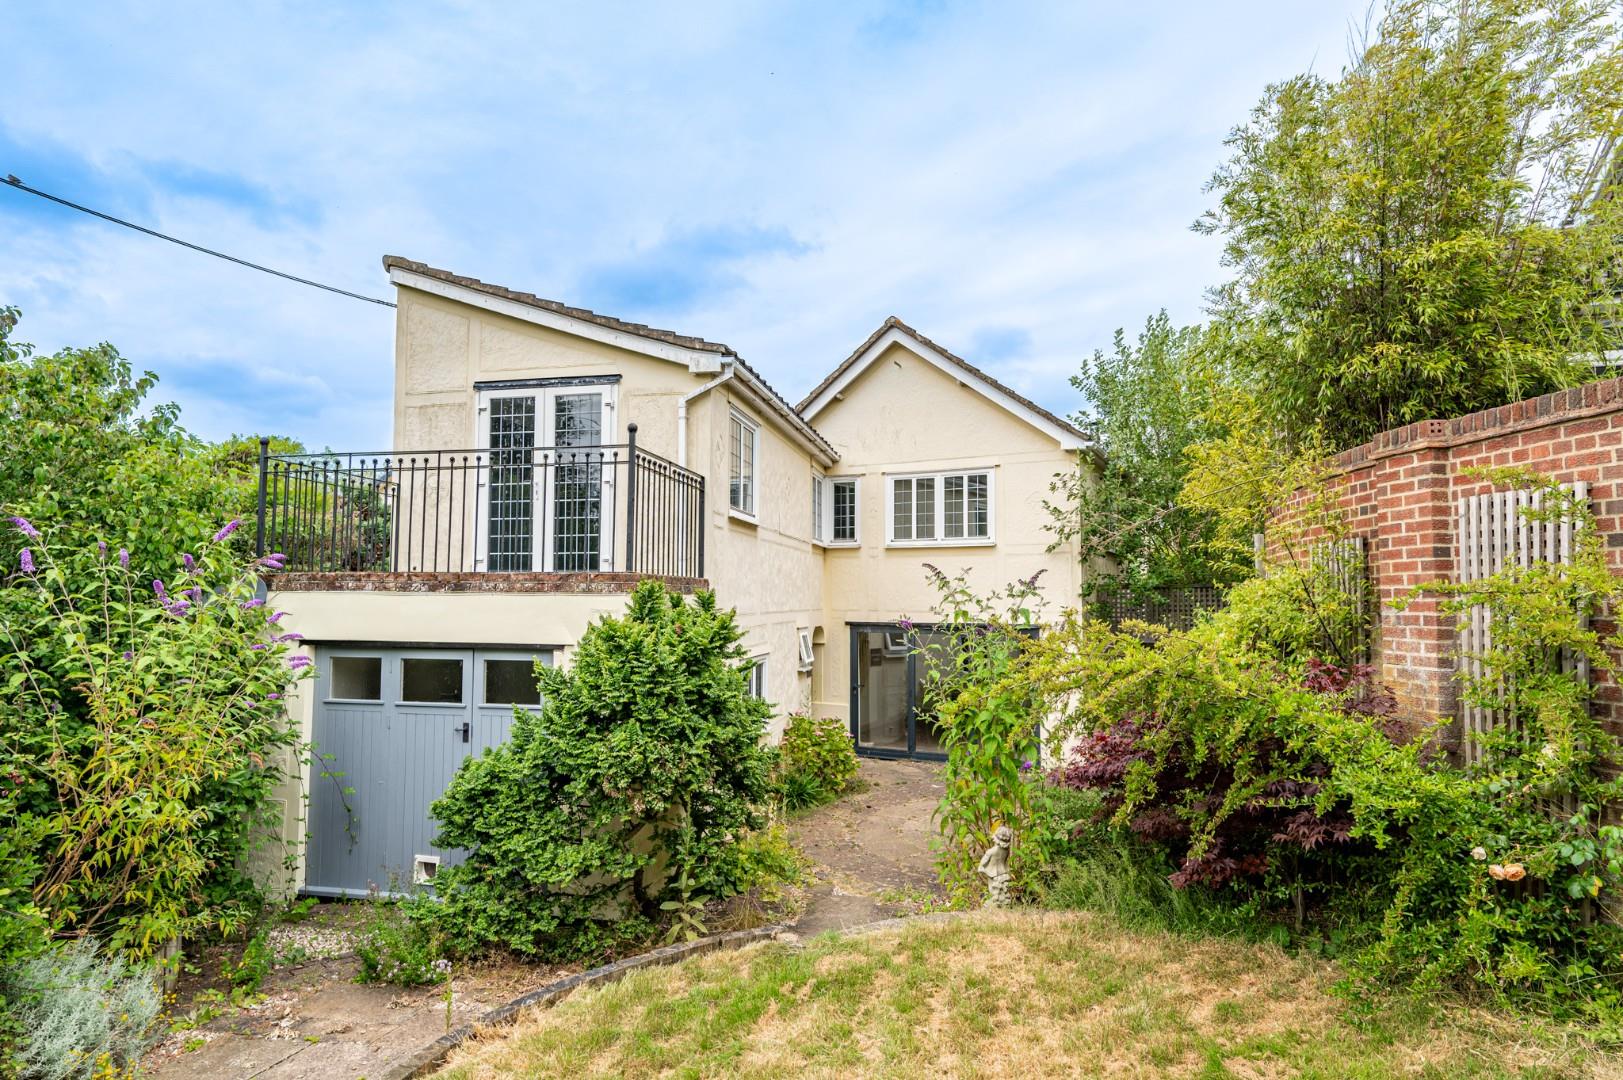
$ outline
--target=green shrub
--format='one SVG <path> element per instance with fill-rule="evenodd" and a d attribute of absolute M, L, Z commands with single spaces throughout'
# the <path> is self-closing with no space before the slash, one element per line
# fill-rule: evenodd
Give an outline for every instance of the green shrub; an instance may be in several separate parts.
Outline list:
<path fill-rule="evenodd" d="M 926 633 L 909 630 L 919 657 L 922 684 L 919 707 L 922 715 L 934 713 L 942 747 L 946 751 L 945 792 L 936 812 L 943 840 L 936 864 L 953 901 L 960 904 L 979 898 L 985 883 L 978 873 L 978 863 L 1000 825 L 1022 834 L 1030 816 L 1030 775 L 1039 754 L 1042 721 L 1030 688 L 1013 675 L 1032 640 L 1027 631 L 1041 622 L 1042 597 L 1037 585 L 1041 572 L 983 598 L 970 591 L 965 573 L 952 578 L 926 563 L 931 584 L 938 590 L 936 626 Z"/>
<path fill-rule="evenodd" d="M 858 771 L 858 762 L 847 725 L 836 719 L 796 714 L 789 717 L 777 750 L 774 785 L 788 809 L 802 809 L 831 802 L 845 792 Z"/>
<path fill-rule="evenodd" d="M 308 658 L 291 654 L 298 635 L 284 633 L 255 593 L 260 570 L 280 564 L 277 555 L 248 563 L 232 550 L 235 520 L 179 560 L 161 580 L 137 581 L 126 554 L 101 543 L 73 552 L 18 515 L 3 530 L 24 541 L 0 613 L 0 777 L 10 777 L 10 791 L 0 799 L 15 815 L 0 823 L 0 849 L 28 850 L 21 864 L 37 863 L 28 901 L 51 933 L 96 936 L 110 949 L 150 957 L 175 937 L 240 928 L 260 911 L 260 896 L 247 867 L 252 850 L 281 827 L 270 799 L 299 740 L 282 701 L 291 684 L 307 674 Z M 13 906 L 9 897 L 0 895 L 0 911 Z"/>
<path fill-rule="evenodd" d="M 10 1054 L 20 1076 L 35 1080 L 86 1080 L 133 1075 L 133 1066 L 162 1033 L 156 1024 L 162 1005 L 162 994 L 150 970 L 113 955 L 101 955 L 92 941 L 83 940 L 59 945 L 0 974 L 0 991 L 17 1020 L 19 1037 Z"/>
<path fill-rule="evenodd" d="M 433 923 L 459 951 L 498 945 L 522 954 L 581 956 L 600 953 L 649 930 L 674 879 L 685 876 L 692 895 L 721 896 L 737 839 L 763 822 L 759 808 L 768 795 L 768 756 L 760 744 L 770 707 L 747 693 L 741 635 L 732 613 L 718 610 L 712 593 L 685 599 L 652 580 L 638 586 L 623 617 L 603 619 L 586 630 L 568 668 L 538 668 L 543 704 L 538 712 L 517 709 L 511 741 L 465 763 L 432 811 L 442 828 L 436 846 L 468 850 L 466 862 L 441 871 L 434 885 L 443 903 L 412 911 Z"/>
<path fill-rule="evenodd" d="M 762 828 L 748 831 L 733 848 L 718 889 L 724 894 L 736 894 L 758 890 L 771 894 L 763 898 L 773 900 L 784 886 L 798 884 L 804 875 L 805 859 L 794 847 L 790 840 L 787 826 L 780 821 L 774 821 Z"/>
<path fill-rule="evenodd" d="M 450 968 L 430 927 L 431 920 L 409 918 L 408 912 L 434 901 L 421 899 L 398 903 L 390 901 L 373 901 L 367 918 L 357 935 L 355 950 L 361 966 L 356 981 L 362 983 L 382 983 L 405 986 L 433 985 L 444 980 Z"/>
<path fill-rule="evenodd" d="M 1185 632 L 1142 636 L 1069 620 L 1026 655 L 1017 677 L 1048 705 L 1068 708 L 1066 729 L 1084 736 L 1063 782 L 1093 792 L 1133 863 L 1167 873 L 1169 885 L 1215 900 L 1242 922 L 1307 936 L 1329 951 L 1357 945 L 1351 964 L 1358 986 L 1447 986 L 1600 1014 L 1623 1003 L 1617 964 L 1623 932 L 1610 918 L 1591 918 L 1593 899 L 1607 905 L 1623 888 L 1623 829 L 1605 822 L 1623 786 L 1608 774 L 1618 743 L 1589 708 L 1591 686 L 1563 672 L 1560 657 L 1583 658 L 1597 677 L 1613 671 L 1620 639 L 1590 620 L 1623 601 L 1623 583 L 1609 571 L 1602 537 L 1585 509 L 1558 488 L 1526 473 L 1497 472 L 1490 479 L 1538 489 L 1544 504 L 1526 517 L 1577 520 L 1571 563 L 1514 565 L 1481 582 L 1426 587 L 1449 614 L 1485 607 L 1496 634 L 1462 687 L 1467 701 L 1500 711 L 1510 720 L 1484 741 L 1482 764 L 1463 770 L 1436 750 L 1433 728 L 1411 733 L 1393 722 L 1394 701 L 1362 669 L 1339 667 L 1320 658 L 1343 616 L 1319 567 L 1287 561 L 1230 592 L 1229 606 Z M 1072 867 L 1050 885 L 1049 895 L 1095 905 L 1166 909 L 1166 897 L 1079 844 Z"/>

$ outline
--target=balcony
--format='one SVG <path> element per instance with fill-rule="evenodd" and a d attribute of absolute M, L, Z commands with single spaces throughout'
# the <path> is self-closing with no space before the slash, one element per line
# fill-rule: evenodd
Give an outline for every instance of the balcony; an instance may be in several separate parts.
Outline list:
<path fill-rule="evenodd" d="M 694 580 L 704 578 L 704 477 L 636 446 L 636 425 L 630 425 L 626 444 L 277 455 L 261 443 L 256 544 L 259 551 L 286 554 L 285 575 L 490 575 L 482 587 L 503 588 L 496 575 L 511 584 L 547 585 L 547 577 L 611 574 Z"/>

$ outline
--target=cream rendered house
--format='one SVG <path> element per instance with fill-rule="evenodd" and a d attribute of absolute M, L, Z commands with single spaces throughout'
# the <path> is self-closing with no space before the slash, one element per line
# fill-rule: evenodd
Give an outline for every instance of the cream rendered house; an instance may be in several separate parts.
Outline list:
<path fill-rule="evenodd" d="M 917 670 L 899 621 L 928 623 L 933 596 L 922 563 L 968 573 L 982 590 L 1043 571 L 1049 596 L 1069 601 L 1083 585 L 1075 551 L 1050 551 L 1043 500 L 1054 474 L 1076 468 L 1089 445 L 1084 434 L 892 318 L 794 407 L 725 345 L 618 320 L 390 256 L 383 261 L 398 296 L 393 450 L 264 458 L 259 534 L 264 550 L 286 552 L 288 567 L 270 580 L 271 599 L 314 660 L 318 678 L 302 685 L 291 707 L 318 752 L 289 801 L 308 799 L 307 821 L 289 826 L 304 839 L 298 884 L 311 894 L 350 895 L 428 880 L 454 852 L 437 852 L 427 808 L 466 757 L 507 738 L 515 705 L 536 705 L 532 663 L 562 663 L 592 620 L 621 611 L 637 580 L 656 575 L 681 592 L 710 587 L 746 629 L 753 690 L 776 705 L 773 737 L 789 713 L 806 710 L 849 722 L 860 753 L 938 757 L 933 725 L 915 709 Z"/>

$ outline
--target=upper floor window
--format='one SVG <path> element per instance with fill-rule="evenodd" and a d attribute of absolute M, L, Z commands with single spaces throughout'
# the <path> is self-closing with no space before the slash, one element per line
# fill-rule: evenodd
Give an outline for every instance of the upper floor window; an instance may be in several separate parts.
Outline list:
<path fill-rule="evenodd" d="M 756 465 L 759 447 L 759 426 L 737 411 L 730 413 L 729 504 L 732 509 L 753 516 L 756 511 Z"/>
<path fill-rule="evenodd" d="M 813 473 L 812 483 L 812 534 L 815 542 L 823 544 L 853 544 L 857 542 L 857 481 L 856 477 L 832 478 Z"/>
<path fill-rule="evenodd" d="M 992 472 L 974 471 L 920 475 L 890 478 L 889 539 L 891 543 L 918 544 L 986 543 L 992 541 Z"/>

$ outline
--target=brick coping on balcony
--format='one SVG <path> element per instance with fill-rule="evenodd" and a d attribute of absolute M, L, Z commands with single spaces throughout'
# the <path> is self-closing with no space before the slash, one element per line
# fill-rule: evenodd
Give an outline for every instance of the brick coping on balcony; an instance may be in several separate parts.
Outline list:
<path fill-rule="evenodd" d="M 1594 416 L 1616 413 L 1623 402 L 1623 376 L 1594 382 L 1447 420 L 1424 420 L 1383 432 L 1367 443 L 1346 450 L 1328 459 L 1332 472 L 1346 472 L 1387 457 L 1427 449 L 1449 448 Z"/>
<path fill-rule="evenodd" d="M 677 593 L 690 594 L 709 587 L 706 579 L 622 572 L 508 573 L 474 572 L 344 572 L 321 573 L 287 572 L 267 576 L 268 589 L 278 592 L 364 592 L 557 594 L 615 594 L 632 592 L 642 580 L 658 580 Z"/>

